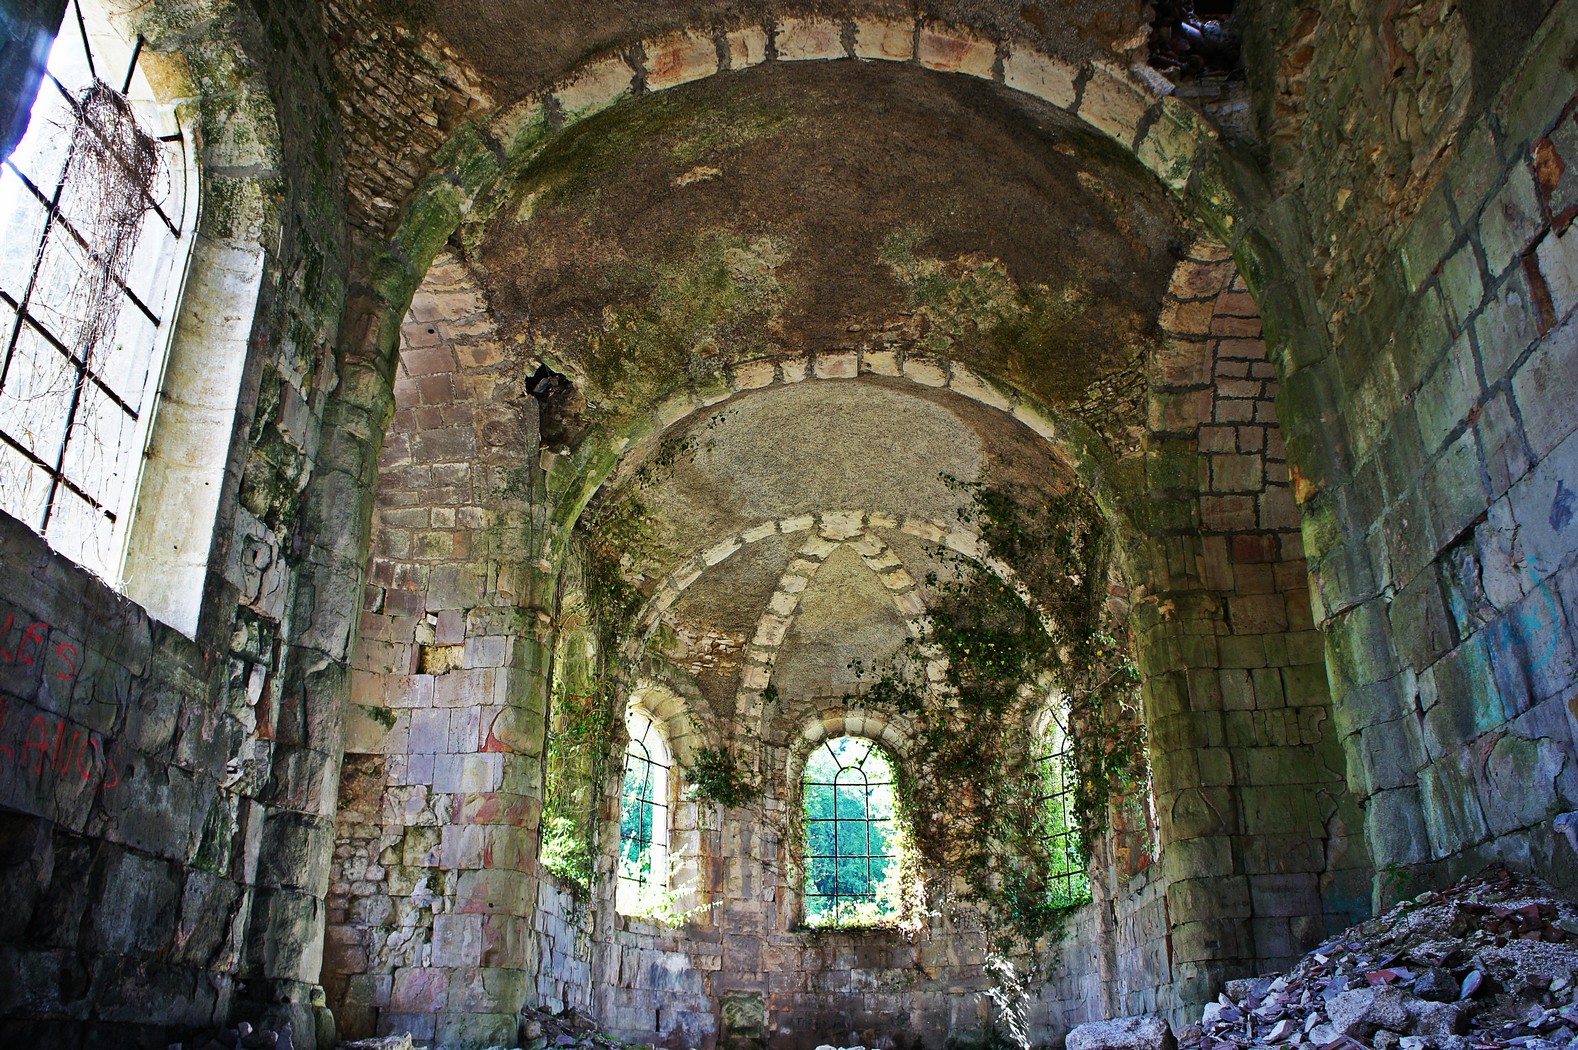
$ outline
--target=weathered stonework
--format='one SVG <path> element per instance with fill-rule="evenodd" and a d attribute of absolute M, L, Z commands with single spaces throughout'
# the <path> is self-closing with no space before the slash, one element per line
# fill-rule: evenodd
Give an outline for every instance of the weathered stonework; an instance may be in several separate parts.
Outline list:
<path fill-rule="evenodd" d="M 398 1030 L 444 1048 L 515 1044 L 522 1007 L 576 1008 L 619 1037 L 680 1048 L 940 1045 L 999 1024 L 991 933 L 926 915 L 911 932 L 801 929 L 797 780 L 811 740 L 842 731 L 879 740 L 903 763 L 915 724 L 855 701 L 847 662 L 923 635 L 933 571 L 960 557 L 1016 585 L 937 475 L 1091 492 L 1119 546 L 1114 589 L 1141 673 L 1155 816 L 1117 822 L 1097 850 L 1095 901 L 1069 915 L 1063 937 L 1007 961 L 1043 965 L 1025 1000 L 1030 1041 L 1054 1045 L 1080 1021 L 1146 1012 L 1183 1019 L 1231 978 L 1280 967 L 1390 894 L 1401 875 L 1435 885 L 1495 858 L 1575 890 L 1568 835 L 1578 798 L 1578 77 L 1572 0 L 1527 0 L 1496 21 L 1464 6 L 1269 3 L 1242 17 L 1251 122 L 1132 63 L 1144 43 L 1139 4 L 1090 1 L 1050 30 L 1038 4 L 1011 16 L 963 4 L 899 15 L 862 4 L 720 12 L 696 2 L 640 13 L 522 6 L 457 25 L 454 4 L 155 0 L 114 16 L 145 35 L 150 70 L 189 128 L 203 202 L 197 249 L 145 476 L 144 512 L 159 525 L 134 540 L 126 598 L 64 561 L 15 520 L 0 523 L 0 799 L 0 1034 L 19 1045 L 160 1045 L 238 1019 L 293 1027 L 297 1047 Z M 616 911 L 620 732 L 593 792 L 594 872 L 584 889 L 547 870 L 542 843 L 555 688 L 589 672 L 560 663 L 568 638 L 603 659 L 601 686 L 649 713 L 671 747 L 672 925 Z M 914 232 L 932 201 L 875 191 L 878 158 L 808 157 L 791 189 L 840 191 L 802 212 L 774 184 L 768 132 L 834 126 L 851 84 L 890 122 L 925 115 L 902 148 L 935 152 L 988 110 L 1016 131 L 937 184 L 1050 187 L 1048 156 L 1101 205 L 1047 246 L 1010 220 Z M 593 580 L 571 554 L 593 515 L 634 495 L 645 503 L 611 560 L 632 604 L 629 633 L 606 653 L 583 618 Z M 585 250 L 625 266 L 618 290 L 530 224 L 544 194 L 566 190 L 576 229 L 621 212 L 616 167 L 653 174 L 654 198 Z M 816 281 L 766 227 L 868 212 L 885 255 L 843 250 Z M 1140 299 L 1128 254 L 1090 258 L 1097 235 L 1155 263 L 1145 317 L 1057 342 L 1065 309 Z M 748 807 L 698 803 L 685 789 L 700 752 L 737 754 L 764 794 Z M 550 316 L 591 318 L 590 350 L 621 347 L 599 385 L 558 359 Z M 0 109 L 25 113 L 28 34 L 8 15 L 0 31 Z M 668 137 L 688 100 L 727 96 L 758 111 Z M 1054 250 L 1088 265 L 1077 283 L 1022 279 Z M 521 18 L 539 21 L 504 44 L 477 37 Z M 857 299 L 893 309 L 828 328 Z M 700 238 L 683 221 L 725 190 Z M 1034 130 L 1045 156 L 1033 163 L 1010 148 Z M 177 631 L 151 613 L 179 606 L 193 614 Z"/>

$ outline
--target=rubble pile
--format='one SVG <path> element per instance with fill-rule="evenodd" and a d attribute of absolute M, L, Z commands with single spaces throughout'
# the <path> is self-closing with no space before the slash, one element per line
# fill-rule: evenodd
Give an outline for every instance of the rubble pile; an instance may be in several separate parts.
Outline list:
<path fill-rule="evenodd" d="M 523 1050 L 630 1050 L 631 1045 L 599 1031 L 595 1023 L 581 1015 L 572 1008 L 557 1014 L 541 1007 L 524 1009 L 521 1014 Z"/>
<path fill-rule="evenodd" d="M 181 1043 L 171 1044 L 170 1050 L 269 1050 L 294 1050 L 295 1045 L 291 1025 L 287 1023 L 278 1031 L 253 1027 L 250 1023 L 243 1021 L 234 1026 Z"/>
<path fill-rule="evenodd" d="M 1578 1050 L 1578 909 L 1537 881 L 1495 866 L 1444 891 L 1423 893 L 1327 941 L 1309 954 L 1288 974 L 1228 982 L 1227 992 L 1206 1006 L 1199 1025 L 1186 1028 L 1178 1041 L 1187 1050 L 1237 1050 L 1251 1046 L 1314 1050 Z"/>

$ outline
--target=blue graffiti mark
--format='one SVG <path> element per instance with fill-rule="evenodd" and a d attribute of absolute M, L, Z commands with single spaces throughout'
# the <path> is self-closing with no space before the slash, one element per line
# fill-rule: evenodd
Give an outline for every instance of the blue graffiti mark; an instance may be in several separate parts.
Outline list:
<path fill-rule="evenodd" d="M 1536 592 L 1545 598 L 1545 608 L 1533 606 L 1519 614 L 1519 620 L 1527 637 L 1532 638 L 1538 633 L 1548 631 L 1549 640 L 1540 656 L 1529 663 L 1528 668 L 1531 673 L 1540 671 L 1552 660 L 1557 651 L 1558 635 L 1557 626 L 1560 615 L 1560 610 L 1547 582 L 1541 582 Z"/>
<path fill-rule="evenodd" d="M 1549 517 L 1549 525 L 1554 531 L 1561 532 L 1570 524 L 1578 510 L 1578 494 L 1572 490 L 1566 489 L 1564 481 L 1559 478 Z"/>

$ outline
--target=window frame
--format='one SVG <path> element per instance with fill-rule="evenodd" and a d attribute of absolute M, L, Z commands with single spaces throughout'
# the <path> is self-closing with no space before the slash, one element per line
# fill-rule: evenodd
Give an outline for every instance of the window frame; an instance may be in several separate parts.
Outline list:
<path fill-rule="evenodd" d="M 657 719 L 638 705 L 629 705 L 625 717 L 627 740 L 622 763 L 618 812 L 619 836 L 615 857 L 615 912 L 626 917 L 641 917 L 661 902 L 656 898 L 669 890 L 669 860 L 672 848 L 676 782 L 673 752 Z M 626 808 L 632 800 L 650 814 L 650 832 L 648 839 L 632 838 L 625 833 Z M 632 796 L 627 789 L 630 782 L 632 758 L 645 765 L 644 791 Z M 635 870 L 641 873 L 637 878 L 627 874 L 627 843 L 636 841 Z M 638 829 L 648 822 L 644 814 L 636 819 Z M 646 867 L 640 867 L 643 853 Z"/>
<path fill-rule="evenodd" d="M 1072 863 L 1076 853 L 1073 848 L 1080 831 L 1074 804 L 1076 774 L 1072 760 L 1072 739 L 1069 731 L 1066 699 L 1055 695 L 1043 715 L 1035 736 L 1037 783 L 1044 792 L 1037 799 L 1041 807 L 1041 819 L 1046 822 L 1048 856 L 1054 859 L 1061 855 L 1071 861 L 1066 869 L 1054 871 L 1045 892 L 1060 906 L 1075 906 L 1092 900 L 1093 889 L 1090 883 L 1088 865 L 1079 868 Z"/>
<path fill-rule="evenodd" d="M 112 588 L 126 592 L 128 560 L 158 410 L 195 249 L 200 182 L 190 149 L 190 136 L 177 107 L 161 102 L 141 67 L 147 44 L 141 35 L 127 42 L 109 22 L 110 13 L 94 6 L 90 20 L 80 0 L 68 0 L 60 28 L 55 32 L 29 113 L 29 129 L 3 163 L 22 199 L 10 217 L 19 219 L 42 207 L 42 223 L 27 245 L 32 256 L 19 294 L 0 289 L 0 300 L 9 312 L 0 339 L 0 384 L 18 359 L 25 332 L 49 347 L 46 359 L 71 377 L 68 409 L 53 464 L 12 433 L 0 433 L 0 443 L 30 466 L 29 473 L 43 472 L 44 490 L 39 519 L 23 522 L 55 551 L 100 576 Z M 96 259 L 97 231 L 78 229 L 66 207 L 73 176 L 84 176 L 74 143 L 88 126 L 80 94 L 57 76 L 57 66 L 80 62 L 86 85 L 102 84 L 125 103 L 140 132 L 152 143 L 177 208 L 168 210 L 150 189 L 138 187 L 145 204 L 123 277 Z M 135 362 L 144 372 L 139 391 L 111 388 L 94 356 L 94 340 L 88 339 L 87 353 L 39 311 L 32 295 L 44 276 L 51 245 L 64 239 L 89 261 L 71 280 L 98 279 L 115 287 L 116 321 L 127 311 L 138 313 L 151 328 L 151 338 Z M 73 115 L 72 138 L 46 191 L 18 161 L 18 155 L 42 137 L 50 99 Z M 132 428 L 111 445 L 94 446 L 89 423 L 78 415 L 90 387 L 130 420 Z M 110 527 L 97 551 L 91 538 L 77 542 L 52 530 L 61 512 L 62 489 L 84 503 L 97 528 Z M 102 448 L 112 468 L 107 478 L 119 493 L 89 492 L 68 473 L 68 456 L 87 442 L 90 456 Z M 149 230 L 159 230 L 171 240 L 159 248 L 151 272 L 137 265 Z M 133 286 L 143 283 L 157 294 L 147 303 Z M 109 64 L 119 59 L 124 69 L 112 79 Z M 182 627 L 194 632 L 194 615 Z M 88 266 L 103 267 L 95 276 Z"/>
<path fill-rule="evenodd" d="M 899 900 L 885 899 L 876 887 L 900 870 L 897 866 L 885 871 L 882 879 L 873 879 L 870 862 L 882 857 L 891 865 L 902 865 L 902 826 L 895 793 L 899 779 L 896 755 L 880 741 L 860 733 L 840 732 L 818 738 L 800 763 L 798 785 L 801 819 L 799 898 L 799 924 L 809 930 L 880 928 L 898 924 L 901 917 Z M 859 773 L 863 786 L 863 817 L 839 818 L 840 778 L 852 769 Z M 866 893 L 838 893 L 838 865 L 845 860 L 864 860 Z M 841 823 L 864 823 L 864 853 L 846 855 L 841 852 Z M 831 788 L 834 806 L 832 818 L 814 818 L 809 815 L 810 789 L 817 787 Z M 814 880 L 817 859 L 831 859 L 834 864 L 834 892 L 830 894 L 814 892 Z M 812 824 L 832 823 L 834 854 L 814 854 Z M 858 761 L 847 766 L 832 745 L 847 739 L 865 744 L 865 752 Z M 870 817 L 872 788 L 887 788 L 890 793 L 890 814 L 886 817 Z M 813 782 L 813 763 L 824 751 L 838 767 L 830 782 Z M 871 824 L 887 824 L 887 851 L 881 854 L 871 853 Z M 887 770 L 887 780 L 873 783 L 864 766 L 874 755 Z M 880 914 L 861 914 L 862 906 L 885 905 L 891 909 Z M 818 914 L 813 914 L 812 901 L 830 899 L 832 904 Z M 844 913 L 847 906 L 854 914 Z"/>

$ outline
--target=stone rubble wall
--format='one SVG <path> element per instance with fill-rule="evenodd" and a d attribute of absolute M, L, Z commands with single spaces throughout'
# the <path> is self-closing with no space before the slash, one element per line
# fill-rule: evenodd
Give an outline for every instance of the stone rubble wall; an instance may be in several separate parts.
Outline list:
<path fill-rule="evenodd" d="M 1505 83 L 1465 117 L 1453 154 L 1409 223 L 1393 227 L 1349 206 L 1353 226 L 1389 230 L 1382 253 L 1345 294 L 1351 302 L 1324 331 L 1283 324 L 1278 349 L 1283 384 L 1277 404 L 1288 426 L 1318 622 L 1324 629 L 1337 724 L 1349 756 L 1349 785 L 1364 807 L 1366 836 L 1377 864 L 1418 868 L 1441 881 L 1497 857 L 1572 889 L 1578 866 L 1552 821 L 1578 806 L 1578 522 L 1571 495 L 1578 468 L 1578 385 L 1578 235 L 1572 228 L 1578 133 L 1573 117 L 1578 82 L 1567 59 L 1578 42 L 1578 11 L 1571 2 L 1551 5 L 1519 66 L 1504 62 Z M 1333 221 L 1329 204 L 1308 201 L 1315 224 Z"/>
<path fill-rule="evenodd" d="M 183 636 L 55 554 L 21 524 L 0 515 L 0 625 L 0 812 L 3 816 L 5 911 L 0 968 L 13 977 L 0 994 L 0 1039 L 19 1045 L 71 1045 L 90 1027 L 107 1041 L 156 1043 L 239 1016 L 291 1020 L 299 1039 L 312 1040 L 328 840 L 336 743 L 326 738 L 311 666 L 340 654 L 298 647 L 293 513 L 318 449 L 345 270 L 333 166 L 333 110 L 322 76 L 323 42 L 296 4 L 173 2 L 139 6 L 130 28 L 147 36 L 143 61 L 193 134 L 205 203 L 177 339 L 179 352 L 242 375 L 240 403 L 208 424 L 205 437 L 231 449 L 225 475 L 166 479 L 221 488 L 219 520 L 187 524 L 214 531 L 216 543 L 195 585 L 205 597 L 195 640 Z"/>

